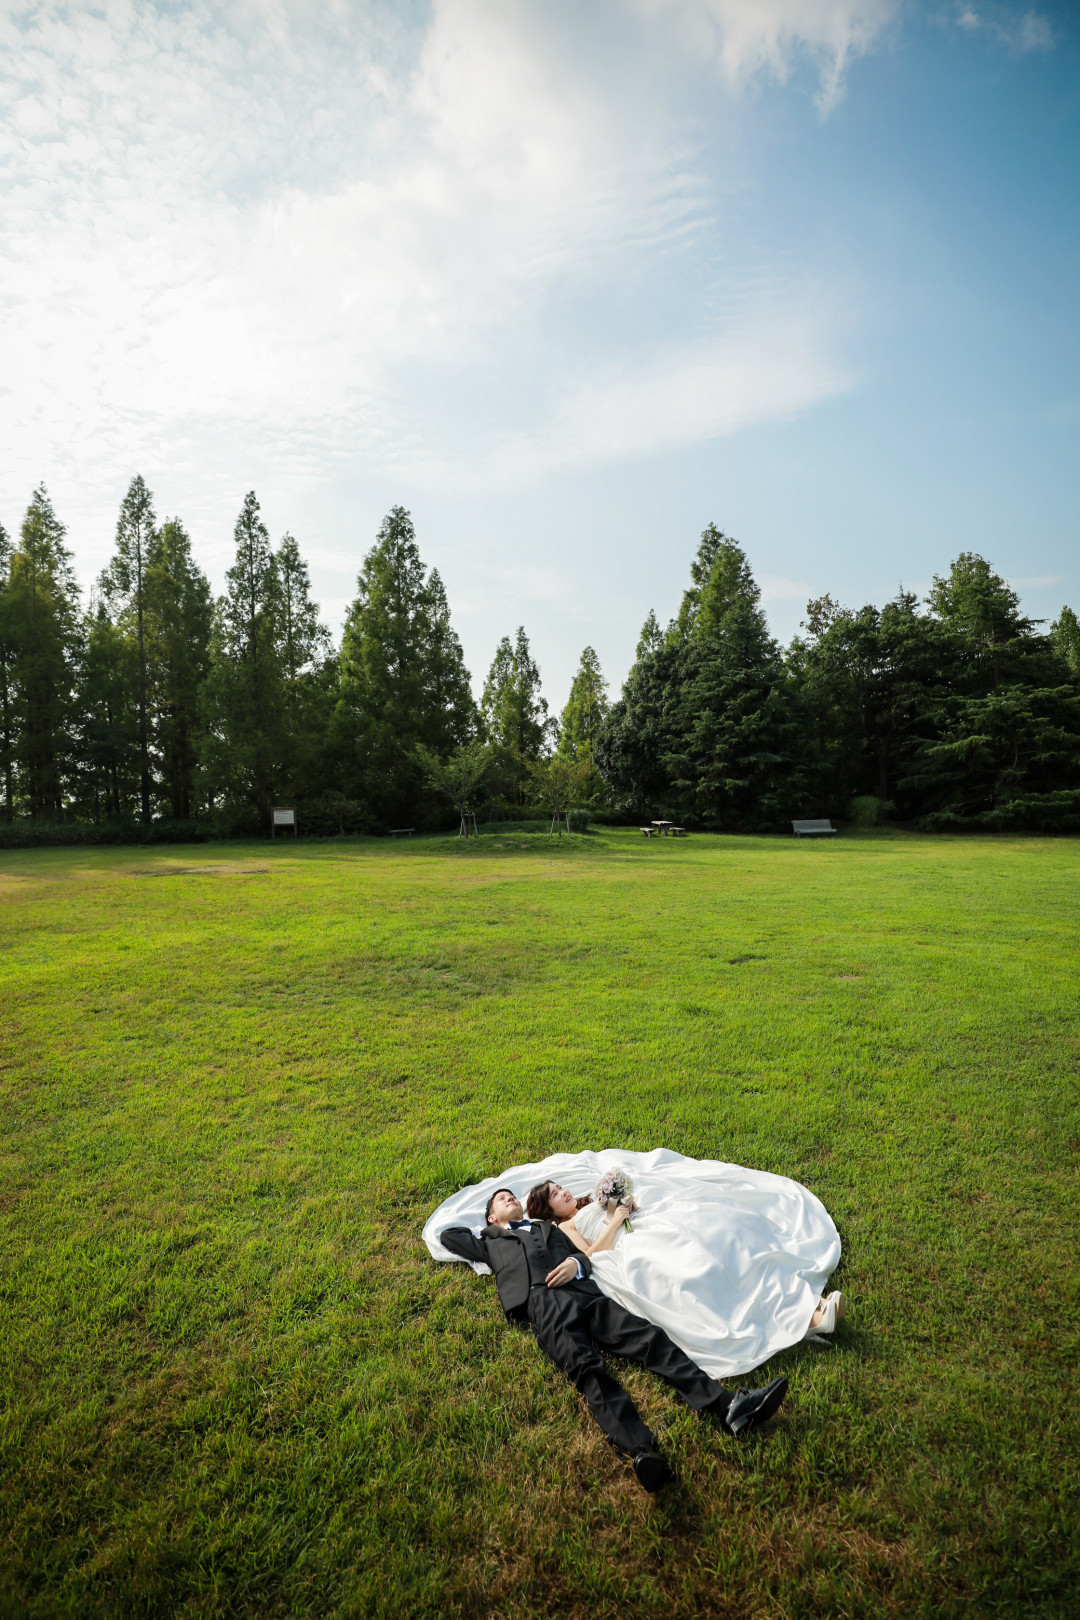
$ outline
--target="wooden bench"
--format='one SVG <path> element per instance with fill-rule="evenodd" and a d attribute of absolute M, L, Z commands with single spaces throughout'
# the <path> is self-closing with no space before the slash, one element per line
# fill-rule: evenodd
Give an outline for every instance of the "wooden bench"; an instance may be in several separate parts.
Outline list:
<path fill-rule="evenodd" d="M 653 835 L 653 828 L 650 826 L 644 826 L 639 829 L 644 837 L 651 838 Z"/>
<path fill-rule="evenodd" d="M 669 829 L 669 833 L 671 836 L 682 837 L 687 836 L 685 828 L 672 825 Z"/>
<path fill-rule="evenodd" d="M 807 820 L 793 820 L 791 824 L 795 837 L 810 836 L 826 836 L 835 835 L 837 830 L 833 828 L 829 819 L 811 819 Z"/>
<path fill-rule="evenodd" d="M 415 832 L 415 828 L 390 829 L 390 836 L 395 837 L 401 835 L 411 835 Z"/>

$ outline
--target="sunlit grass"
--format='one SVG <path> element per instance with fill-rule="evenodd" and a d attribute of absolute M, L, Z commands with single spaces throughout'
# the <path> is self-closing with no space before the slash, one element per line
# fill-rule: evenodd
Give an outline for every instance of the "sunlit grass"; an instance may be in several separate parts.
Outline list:
<path fill-rule="evenodd" d="M 558 841 L 512 828 L 464 847 L 451 839 L 6 854 L 0 862 L 2 1390 L 0 1601 L 11 1614 L 761 1615 L 1072 1613 L 1077 1579 L 1078 1151 L 1077 844 L 1065 840 L 920 838 L 888 833 L 823 843 L 702 837 L 660 842 L 617 831 Z M 824 1199 L 841 1229 L 851 1324 L 834 1350 L 795 1349 L 771 1364 L 793 1382 L 782 1420 L 761 1440 L 739 1449 L 641 1374 L 625 1373 L 683 1480 L 671 1500 L 644 1498 L 532 1341 L 505 1326 L 490 1283 L 429 1261 L 418 1234 L 427 1211 L 458 1182 L 557 1150 L 615 1145 L 721 1157 L 796 1176 Z"/>

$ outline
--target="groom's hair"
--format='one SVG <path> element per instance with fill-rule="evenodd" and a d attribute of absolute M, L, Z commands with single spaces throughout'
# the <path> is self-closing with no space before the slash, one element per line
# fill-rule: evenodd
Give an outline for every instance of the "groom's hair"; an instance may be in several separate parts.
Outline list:
<path fill-rule="evenodd" d="M 494 1201 L 500 1192 L 504 1192 L 509 1193 L 511 1197 L 517 1197 L 513 1190 L 507 1187 L 501 1187 L 495 1189 L 487 1202 L 485 1209 L 485 1220 L 489 1225 L 491 1221 L 491 1213 Z"/>

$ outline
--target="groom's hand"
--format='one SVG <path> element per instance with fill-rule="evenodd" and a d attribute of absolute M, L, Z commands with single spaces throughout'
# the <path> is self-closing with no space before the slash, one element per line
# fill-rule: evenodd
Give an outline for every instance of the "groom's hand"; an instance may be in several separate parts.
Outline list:
<path fill-rule="evenodd" d="M 578 1271 L 578 1261 L 572 1257 L 563 1261 L 546 1276 L 547 1287 L 559 1287 L 577 1278 Z"/>

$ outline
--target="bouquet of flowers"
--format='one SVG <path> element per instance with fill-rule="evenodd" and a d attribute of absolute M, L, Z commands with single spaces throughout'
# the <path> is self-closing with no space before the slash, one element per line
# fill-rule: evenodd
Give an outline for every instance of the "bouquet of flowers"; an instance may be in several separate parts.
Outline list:
<path fill-rule="evenodd" d="M 632 1180 L 628 1173 L 620 1167 L 616 1167 L 603 1173 L 594 1188 L 593 1193 L 597 1202 L 605 1206 L 612 1198 L 619 1204 L 632 1204 L 634 1187 Z M 628 1233 L 632 1231 L 631 1223 L 628 1219 L 624 1224 L 624 1230 Z"/>

